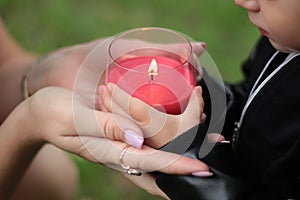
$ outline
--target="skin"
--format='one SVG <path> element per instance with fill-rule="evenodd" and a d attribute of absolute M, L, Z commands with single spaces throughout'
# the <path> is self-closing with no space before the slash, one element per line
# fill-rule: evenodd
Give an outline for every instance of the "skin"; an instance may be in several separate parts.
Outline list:
<path fill-rule="evenodd" d="M 108 135 L 122 135 L 122 130 L 116 128 L 115 115 L 105 119 L 101 111 L 96 111 L 84 106 L 84 102 L 79 99 L 73 98 L 72 91 L 58 87 L 49 87 L 40 90 L 30 98 L 17 106 L 0 127 L 0 145 L 2 149 L 0 152 L 0 199 L 7 199 L 15 194 L 16 188 L 30 164 L 39 151 L 45 144 L 50 143 L 61 149 L 75 154 L 91 162 L 104 164 L 115 169 L 120 170 L 119 158 L 122 150 L 127 144 L 117 138 L 113 141 L 104 137 Z M 140 149 L 129 147 L 124 156 L 123 161 L 125 164 L 143 171 L 160 171 L 165 173 L 178 174 L 190 174 L 201 171 L 203 172 L 209 170 L 205 164 L 193 159 L 162 151 L 156 150 L 145 145 Z M 57 196 L 54 199 L 65 199 L 60 194 L 54 193 L 63 189 L 70 189 L 72 185 L 66 185 L 61 189 L 59 189 L 61 177 L 57 176 L 62 174 L 51 173 L 55 177 L 49 177 L 47 184 L 43 186 L 48 190 L 43 190 L 40 198 L 47 199 L 53 199 L 52 195 Z M 89 123 L 89 121 L 82 121 L 82 123 L 75 124 L 73 118 L 73 106 L 78 106 L 84 118 L 90 115 L 95 116 L 98 123 Z M 47 157 L 47 159 L 37 164 L 42 165 L 47 163 L 54 158 Z M 33 171 L 36 176 L 42 170 L 38 166 L 37 171 Z M 165 195 L 154 190 L 152 193 L 158 195 L 163 196 Z M 99 132 L 99 126 L 104 127 L 105 132 Z M 129 119 L 123 118 L 126 124 L 131 123 Z M 63 172 L 68 169 L 59 168 Z M 40 188 L 35 188 L 36 194 L 39 190 Z M 119 117 L 118 122 L 123 121 Z M 80 134 L 77 130 L 83 130 Z M 51 171 L 51 167 L 47 171 Z"/>
<path fill-rule="evenodd" d="M 0 49 L 0 89 L 1 93 L 7 95 L 2 95 L 1 99 L 0 110 L 0 121 L 1 123 L 17 104 L 21 102 L 23 98 L 21 92 L 20 87 L 23 77 L 28 70 L 28 66 L 36 61 L 38 55 L 35 55 L 22 49 L 17 43 L 10 35 L 7 31 L 0 17 L 0 40 L 1 44 Z"/>
<path fill-rule="evenodd" d="M 110 83 L 106 86 L 103 85 L 99 86 L 99 97 L 98 102 L 100 110 L 106 110 L 129 118 L 139 125 L 139 126 L 143 132 L 145 138 L 145 144 L 155 148 L 159 148 L 194 126 L 202 122 L 201 115 L 202 117 L 204 102 L 202 96 L 202 90 L 200 86 L 195 87 L 189 101 L 187 107 L 183 113 L 179 115 L 171 115 L 163 113 L 153 108 L 139 99 L 131 97 L 131 96 L 116 86 L 115 84 Z M 144 173 L 142 177 L 143 178 L 125 175 L 127 178 L 139 187 L 147 191 L 152 194 L 167 198 L 161 190 L 157 186 L 155 182 L 155 176 L 150 173 Z M 222 142 L 226 139 L 218 133 L 210 133 L 207 138 L 210 143 Z M 213 175 L 206 173 L 204 176 L 202 173 L 202 178 Z M 153 134 L 153 130 L 158 130 L 158 131 Z"/>
<path fill-rule="evenodd" d="M 300 24 L 299 20 L 300 16 L 300 1 L 296 0 L 235 0 L 236 4 L 244 8 L 248 11 L 248 15 L 251 22 L 257 27 L 258 27 L 263 34 L 268 37 L 271 43 L 277 50 L 288 53 L 292 52 L 296 52 L 300 51 Z"/>
<path fill-rule="evenodd" d="M 133 122 L 121 116 L 113 116 L 110 112 L 96 111 L 89 107 L 80 99 L 73 98 L 72 89 L 76 75 L 82 61 L 87 55 L 100 41 L 93 41 L 89 43 L 76 45 L 52 52 L 45 58 L 36 62 L 37 56 L 24 50 L 12 39 L 0 20 L 0 43 L 6 45 L 0 45 L 0 91 L 2 95 L 0 107 L 1 124 L 0 129 L 0 199 L 64 199 L 74 199 L 78 188 L 78 176 L 76 167 L 64 152 L 70 152 L 92 162 L 106 165 L 121 171 L 119 159 L 122 150 L 127 144 L 123 133 L 126 128 L 135 131 L 142 136 L 142 132 Z M 161 151 L 143 145 L 140 149 L 132 147 L 128 148 L 122 160 L 125 164 L 142 171 L 159 171 L 174 174 L 191 174 L 195 172 L 208 172 L 207 166 L 200 161 Z M 26 73 L 29 73 L 29 91 L 32 96 L 24 102 L 21 90 L 21 82 Z M 74 121 L 74 106 L 78 109 L 82 117 L 91 116 L 95 117 L 96 123 L 86 120 Z M 154 183 L 151 188 L 147 187 L 146 190 L 155 195 L 166 197 Z M 125 125 L 122 127 L 118 126 L 121 121 Z"/>
<path fill-rule="evenodd" d="M 279 51 L 288 53 L 300 51 L 300 24 L 299 20 L 300 16 L 300 0 L 235 0 L 236 4 L 244 8 L 248 11 L 249 19 L 260 31 L 264 35 L 269 38 L 272 45 Z M 144 104 L 133 98 L 129 101 L 127 100 L 124 102 L 130 102 L 129 105 L 122 105 L 123 99 L 117 99 L 111 94 L 106 93 L 104 87 L 106 86 L 100 86 L 101 94 L 101 99 L 100 101 L 103 105 L 99 107 L 113 112 L 112 105 L 116 105 L 117 108 L 119 103 L 124 110 L 118 109 L 114 110 L 118 112 L 125 113 L 134 119 L 143 131 L 148 131 L 142 127 L 149 122 L 149 116 L 141 113 L 149 113 L 153 114 L 150 118 L 154 119 L 160 116 L 159 112 L 146 112 L 152 109 Z M 154 185 L 155 185 L 155 177 L 153 177 L 149 174 L 144 174 L 145 178 L 143 180 L 132 177 L 127 177 L 137 185 L 146 190 Z M 148 143 L 157 148 L 166 142 L 171 138 L 160 137 L 160 132 L 155 137 L 149 138 Z M 172 132 L 173 126 L 168 126 L 169 121 L 176 123 L 175 117 L 167 115 L 165 119 L 165 126 L 162 127 L 162 134 Z M 214 142 L 225 140 L 219 136 L 214 134 L 213 137 Z M 189 119 L 194 119 L 199 120 L 199 116 L 195 115 L 191 115 Z M 138 107 L 138 112 L 137 109 L 130 109 Z"/>

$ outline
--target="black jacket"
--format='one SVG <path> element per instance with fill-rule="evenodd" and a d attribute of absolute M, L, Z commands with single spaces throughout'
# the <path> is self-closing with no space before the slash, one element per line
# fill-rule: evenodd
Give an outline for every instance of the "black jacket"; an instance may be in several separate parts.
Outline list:
<path fill-rule="evenodd" d="M 299 198 L 300 187 L 300 90 L 300 56 L 297 56 L 285 66 L 271 79 L 267 83 L 260 91 L 249 106 L 247 110 L 236 141 L 235 154 L 235 166 L 239 177 L 244 181 L 248 183 L 252 183 L 243 194 L 242 199 L 249 199 L 253 200 L 262 199 L 280 199 Z M 234 123 L 239 121 L 240 116 L 251 89 L 264 67 L 276 50 L 272 47 L 267 38 L 263 37 L 259 42 L 249 58 L 243 65 L 243 70 L 245 77 L 244 81 L 238 84 L 232 85 L 227 85 L 230 91 L 230 106 L 227 111 L 225 124 L 222 133 L 230 141 L 234 132 Z M 203 128 L 200 128 L 197 134 L 203 134 Z M 177 176 L 170 176 L 170 179 L 175 178 Z M 180 193 L 180 189 L 174 192 Z M 205 102 L 209 101 L 206 97 Z M 213 119 L 209 122 L 213 123 Z"/>
<path fill-rule="evenodd" d="M 261 193 L 268 193 L 279 199 L 291 198 L 296 191 L 297 183 L 299 188 L 300 166 L 300 83 L 300 55 L 288 63 L 271 79 L 266 84 L 256 96 L 248 108 L 241 126 L 236 149 L 236 159 L 241 176 L 257 183 L 256 189 L 247 195 L 255 197 Z M 231 87 L 234 95 L 240 98 L 228 113 L 228 118 L 231 118 L 229 124 L 231 124 L 234 118 L 237 122 L 240 116 L 241 108 L 240 104 L 244 104 L 249 92 L 255 81 L 270 58 L 274 54 L 275 50 L 270 44 L 267 38 L 263 38 L 258 44 L 253 53 L 244 66 L 244 70 L 246 77 L 245 81 L 238 85 Z"/>

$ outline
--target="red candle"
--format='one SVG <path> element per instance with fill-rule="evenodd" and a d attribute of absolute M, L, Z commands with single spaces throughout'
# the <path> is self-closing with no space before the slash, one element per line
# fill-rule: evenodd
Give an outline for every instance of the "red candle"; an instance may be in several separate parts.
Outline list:
<path fill-rule="evenodd" d="M 112 82 L 118 85 L 122 89 L 128 93 L 161 111 L 163 111 L 169 114 L 180 114 L 185 109 L 191 93 L 195 85 L 194 72 L 193 66 L 187 62 L 183 64 L 180 60 L 161 56 L 141 56 L 139 57 L 119 59 L 117 63 L 113 63 L 110 67 L 107 78 L 107 82 Z"/>

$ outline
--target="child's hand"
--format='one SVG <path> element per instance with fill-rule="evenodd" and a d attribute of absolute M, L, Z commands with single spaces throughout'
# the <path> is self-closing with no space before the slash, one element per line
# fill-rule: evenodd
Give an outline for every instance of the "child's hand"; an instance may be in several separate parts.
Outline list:
<path fill-rule="evenodd" d="M 99 97 L 98 102 L 100 110 L 107 111 L 126 117 L 130 118 L 142 129 L 145 139 L 145 143 L 150 146 L 158 149 L 187 130 L 200 123 L 203 112 L 204 102 L 202 96 L 202 88 L 199 86 L 195 87 L 189 101 L 187 107 L 183 113 L 179 115 L 172 115 L 161 112 L 152 107 L 140 100 L 132 97 L 128 94 L 116 86 L 115 84 L 109 83 L 107 87 L 103 85 L 99 87 Z"/>

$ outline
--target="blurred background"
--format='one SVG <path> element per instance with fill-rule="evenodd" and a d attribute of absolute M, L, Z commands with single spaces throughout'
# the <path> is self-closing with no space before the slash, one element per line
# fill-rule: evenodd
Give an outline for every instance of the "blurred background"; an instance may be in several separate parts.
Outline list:
<path fill-rule="evenodd" d="M 35 0 L 0 0 L 0 13 L 9 30 L 19 43 L 27 49 L 42 55 L 59 48 L 77 43 L 86 42 L 101 37 L 111 36 L 132 28 L 152 26 L 174 29 L 187 35 L 196 40 L 206 42 L 208 52 L 219 68 L 224 80 L 230 82 L 236 82 L 242 79 L 240 64 L 248 55 L 259 36 L 258 32 L 254 26 L 249 23 L 246 10 L 235 6 L 234 1 L 214 0 L 186 0 L 182 1 L 166 0 L 87 0 L 45 0 L 41 1 Z M 139 200 L 143 199 L 156 200 L 161 199 L 152 196 L 134 186 L 118 173 L 101 165 L 89 163 L 77 157 L 73 156 L 81 174 L 81 186 L 78 200 L 88 200 L 101 199 L 105 200 L 122 199 Z"/>

